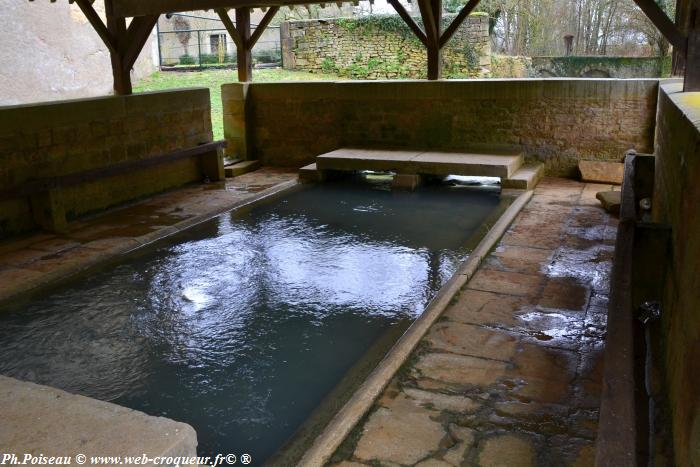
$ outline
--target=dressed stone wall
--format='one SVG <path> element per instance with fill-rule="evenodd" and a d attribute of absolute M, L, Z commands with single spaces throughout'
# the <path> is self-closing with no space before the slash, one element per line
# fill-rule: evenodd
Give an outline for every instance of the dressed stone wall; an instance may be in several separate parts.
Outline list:
<path fill-rule="evenodd" d="M 324 82 L 228 84 L 223 86 L 224 129 L 230 152 L 244 158 L 259 159 L 265 165 L 300 167 L 314 161 L 317 155 L 345 146 L 366 147 L 432 148 L 443 150 L 465 150 L 480 144 L 522 145 L 529 159 L 543 160 L 550 175 L 577 176 L 578 159 L 620 160 L 625 150 L 635 148 L 641 152 L 651 152 L 653 147 L 658 80 L 536 80 L 485 80 Z"/>
<path fill-rule="evenodd" d="M 365 17 L 296 21 L 283 23 L 281 27 L 283 63 L 284 68 L 314 72 L 338 73 L 342 76 L 365 79 L 400 78 L 425 78 L 427 71 L 426 48 L 397 15 L 375 15 Z M 447 77 L 474 77 L 483 74 L 482 68 L 490 65 L 490 46 L 487 14 L 476 13 L 467 18 L 443 50 L 443 74 Z M 443 31 L 450 23 L 455 15 L 448 15 L 443 18 Z"/>
<path fill-rule="evenodd" d="M 207 88 L 118 96 L 114 96 L 20 106 L 0 107 L 0 193 L 21 190 L 26 183 L 78 173 L 128 161 L 134 161 L 212 141 L 209 93 Z M 88 213 L 203 178 L 194 159 L 182 159 L 170 163 L 142 169 L 129 174 L 99 179 L 60 189 L 60 197 L 68 220 Z M 30 195 L 11 199 L 0 197 L 0 238 L 36 228 Z"/>
<path fill-rule="evenodd" d="M 698 391 L 700 384 L 700 186 L 697 179 L 700 172 L 700 92 L 682 94 L 682 84 L 664 84 L 660 88 L 656 145 L 656 166 L 652 213 L 654 220 L 671 226 L 671 242 L 662 308 L 662 328 L 667 386 L 665 392 L 670 399 L 675 465 L 694 466 L 700 458 L 700 399 Z"/>

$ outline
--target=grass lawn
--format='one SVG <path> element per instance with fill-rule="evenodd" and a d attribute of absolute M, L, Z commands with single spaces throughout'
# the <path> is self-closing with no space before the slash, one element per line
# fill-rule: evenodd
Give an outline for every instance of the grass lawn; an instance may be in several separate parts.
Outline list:
<path fill-rule="evenodd" d="M 221 85 L 228 83 L 237 82 L 237 70 L 214 70 L 179 72 L 158 72 L 134 85 L 134 92 L 143 92 L 192 87 L 206 87 L 210 89 L 213 131 L 215 140 L 223 139 L 223 121 L 221 95 Z M 334 80 L 339 79 L 335 74 L 316 74 L 305 72 L 298 72 L 280 69 L 255 69 L 253 73 L 254 82 L 305 81 Z"/>

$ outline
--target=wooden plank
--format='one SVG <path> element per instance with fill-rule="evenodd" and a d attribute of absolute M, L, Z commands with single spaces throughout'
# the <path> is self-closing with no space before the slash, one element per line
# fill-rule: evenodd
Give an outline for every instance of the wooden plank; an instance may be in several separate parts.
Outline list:
<path fill-rule="evenodd" d="M 244 48 L 244 44 L 238 31 L 232 21 L 226 9 L 221 8 L 216 10 L 216 12 L 219 16 L 229 34 L 239 50 Z"/>
<path fill-rule="evenodd" d="M 75 0 L 75 1 L 94 29 L 107 47 L 110 52 L 112 53 L 116 51 L 116 41 L 93 7 L 89 0 Z"/>
<path fill-rule="evenodd" d="M 480 2 L 480 0 L 470 0 L 460 11 L 448 27 L 442 34 L 440 38 L 439 44 L 440 48 L 444 47 L 464 21 L 467 18 Z"/>
<path fill-rule="evenodd" d="M 252 81 L 252 54 L 250 44 L 251 33 L 250 20 L 250 9 L 245 7 L 236 9 L 236 29 L 239 33 L 243 47 L 239 48 L 237 54 L 237 60 L 238 76 L 239 82 L 247 82 Z"/>
<path fill-rule="evenodd" d="M 147 158 L 123 162 L 74 174 L 37 180 L 30 180 L 15 189 L 0 191 L 0 201 L 25 197 L 38 193 L 61 187 L 70 186 L 103 178 L 126 174 L 137 170 L 156 166 L 161 164 L 198 156 L 213 152 L 226 146 L 226 141 L 216 141 L 189 148 L 152 156 Z"/>
<path fill-rule="evenodd" d="M 231 9 L 241 8 L 245 7 L 250 8 L 268 8 L 276 6 L 287 6 L 317 4 L 322 2 L 317 1 L 301 0 L 151 0 L 147 1 L 143 0 L 115 0 L 115 14 L 127 17 L 145 16 L 159 14 L 226 8 Z M 357 3 L 352 0 L 342 0 L 345 2 Z"/>
<path fill-rule="evenodd" d="M 398 14 L 421 42 L 427 47 L 427 38 L 425 33 L 417 24 L 399 1 L 400 0 L 388 0 L 388 2 L 395 10 Z"/>
<path fill-rule="evenodd" d="M 634 0 L 635 2 L 650 20 L 671 44 L 676 50 L 681 51 L 682 55 L 686 55 L 687 45 L 687 39 L 684 34 L 680 31 L 674 23 L 658 5 L 654 0 Z"/>
<path fill-rule="evenodd" d="M 266 13 L 256 28 L 252 35 L 250 39 L 249 44 L 250 50 L 254 47 L 260 37 L 274 17 L 277 12 L 279 11 L 279 7 L 271 7 Z"/>
<path fill-rule="evenodd" d="M 151 16 L 138 17 L 133 19 L 127 31 L 126 48 L 123 54 L 123 67 L 127 70 L 131 70 L 159 18 L 158 14 Z"/>

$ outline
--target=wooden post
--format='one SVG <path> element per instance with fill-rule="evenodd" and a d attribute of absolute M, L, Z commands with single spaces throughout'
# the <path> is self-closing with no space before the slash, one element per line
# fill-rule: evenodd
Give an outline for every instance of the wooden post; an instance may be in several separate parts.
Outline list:
<path fill-rule="evenodd" d="M 240 37 L 241 46 L 237 49 L 237 56 L 238 76 L 239 82 L 247 82 L 252 81 L 252 52 L 251 41 L 250 8 L 244 7 L 235 9 L 236 21 L 236 28 Z"/>
<path fill-rule="evenodd" d="M 129 95 L 133 93 L 130 73 L 130 69 L 125 67 L 123 56 L 123 52 L 126 47 L 126 18 L 115 16 L 113 12 L 113 0 L 105 0 L 105 5 L 107 25 L 107 29 L 114 39 L 115 43 L 115 50 L 110 53 L 114 83 L 114 91 L 116 95 Z"/>
<path fill-rule="evenodd" d="M 695 8 L 693 4 L 691 7 L 686 58 L 685 63 L 684 92 L 696 92 L 700 91 L 700 8 Z"/>
<path fill-rule="evenodd" d="M 441 78 L 442 62 L 440 42 L 441 28 L 442 0 L 419 0 L 419 6 L 424 25 L 427 41 L 428 75 L 428 80 L 437 80 Z"/>

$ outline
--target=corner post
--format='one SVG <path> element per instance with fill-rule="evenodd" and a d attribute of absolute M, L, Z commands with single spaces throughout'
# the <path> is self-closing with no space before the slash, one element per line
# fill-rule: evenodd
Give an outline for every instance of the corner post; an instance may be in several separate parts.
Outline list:
<path fill-rule="evenodd" d="M 688 38 L 685 62 L 684 92 L 696 92 L 700 91 L 700 8 L 695 7 L 695 5 L 691 5 L 690 18 L 688 30 Z"/>
<path fill-rule="evenodd" d="M 124 65 L 124 52 L 127 46 L 126 41 L 127 34 L 126 21 L 125 17 L 118 17 L 114 15 L 113 0 L 105 0 L 106 20 L 108 30 L 111 34 L 115 41 L 115 50 L 110 52 L 114 85 L 114 91 L 116 95 L 129 95 L 133 93 L 130 73 L 130 69 Z"/>
<path fill-rule="evenodd" d="M 236 24 L 236 28 L 240 36 L 241 44 L 238 48 L 237 54 L 238 80 L 241 82 L 247 82 L 252 81 L 252 53 L 251 40 L 250 8 L 245 7 L 235 9 Z"/>

